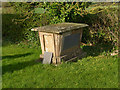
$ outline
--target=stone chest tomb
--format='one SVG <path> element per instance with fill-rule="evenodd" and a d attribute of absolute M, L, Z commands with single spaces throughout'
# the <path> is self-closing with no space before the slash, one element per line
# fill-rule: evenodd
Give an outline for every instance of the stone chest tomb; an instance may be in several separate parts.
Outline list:
<path fill-rule="evenodd" d="M 34 31 L 38 31 L 40 39 L 41 46 L 42 52 L 42 54 L 40 56 L 41 58 L 45 58 L 45 55 L 44 54 L 48 53 L 52 53 L 52 56 L 50 55 L 48 55 L 48 57 L 50 56 L 51 62 L 55 64 L 60 63 L 61 63 L 61 60 L 66 60 L 64 61 L 76 59 L 81 57 L 82 51 L 80 47 L 80 43 L 82 38 L 82 31 L 84 27 L 88 26 L 87 24 L 77 23 L 57 23 L 59 24 L 48 25 L 40 27 L 37 27 L 30 30 Z M 46 59 L 42 59 L 44 60 Z M 50 61 L 49 62 L 50 64 Z"/>

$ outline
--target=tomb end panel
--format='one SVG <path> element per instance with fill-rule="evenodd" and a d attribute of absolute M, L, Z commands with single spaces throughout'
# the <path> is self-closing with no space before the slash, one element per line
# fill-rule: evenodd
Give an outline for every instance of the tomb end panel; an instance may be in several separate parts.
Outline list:
<path fill-rule="evenodd" d="M 54 55 L 55 50 L 54 41 L 54 37 L 52 33 L 39 32 L 40 43 L 41 45 L 42 53 L 43 55 L 45 51 L 48 52 L 52 52 Z"/>

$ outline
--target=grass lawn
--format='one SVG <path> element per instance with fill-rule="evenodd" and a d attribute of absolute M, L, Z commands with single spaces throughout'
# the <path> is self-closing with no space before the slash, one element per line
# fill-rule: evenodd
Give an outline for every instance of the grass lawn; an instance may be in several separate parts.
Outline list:
<path fill-rule="evenodd" d="M 13 45 L 15 44 L 11 45 L 4 45 L 2 49 L 2 70 L 3 68 L 2 75 L 2 87 L 5 88 L 117 88 L 118 86 L 118 61 L 117 56 L 103 56 L 102 54 L 98 55 L 93 55 L 88 53 L 89 56 L 75 62 L 64 63 L 58 66 L 50 65 L 44 65 L 39 62 L 35 62 L 38 58 L 39 60 L 39 55 L 41 52 L 41 50 L 37 48 L 32 48 L 24 47 L 17 45 Z M 87 48 L 88 51 L 90 51 L 90 48 Z M 84 45 L 83 49 L 85 47 Z"/>

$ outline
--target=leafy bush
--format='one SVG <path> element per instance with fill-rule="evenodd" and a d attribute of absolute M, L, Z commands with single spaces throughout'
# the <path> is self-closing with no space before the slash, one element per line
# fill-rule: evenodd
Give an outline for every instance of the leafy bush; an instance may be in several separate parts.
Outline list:
<path fill-rule="evenodd" d="M 25 39 L 27 39 L 29 41 L 36 42 L 34 41 L 39 40 L 37 36 L 37 40 L 36 38 L 37 34 L 36 32 L 30 32 L 31 28 L 35 27 L 42 26 L 50 24 L 54 24 L 64 22 L 70 20 L 71 18 L 75 18 L 77 15 L 81 15 L 86 14 L 85 9 L 87 7 L 92 3 L 80 2 L 75 3 L 71 2 L 68 3 L 64 2 L 53 2 L 55 3 L 51 2 L 52 3 L 48 2 L 24 2 L 26 3 L 22 2 L 10 2 L 11 6 L 15 9 L 17 14 L 20 14 L 21 19 L 14 19 L 14 22 L 21 23 L 22 23 L 25 30 L 26 30 L 25 35 L 26 36 Z M 42 14 L 36 13 L 35 14 L 35 9 L 37 8 L 42 8 L 46 9 L 46 12 Z"/>
<path fill-rule="evenodd" d="M 19 16 L 20 15 L 8 14 L 3 14 L 2 17 L 2 33 L 3 39 L 8 40 L 6 41 L 16 42 L 22 40 L 23 40 L 24 36 L 23 37 L 24 33 L 24 29 L 22 24 L 13 23 L 12 21 L 14 18 L 18 18 Z"/>
<path fill-rule="evenodd" d="M 118 37 L 118 30 L 117 23 L 118 25 L 117 9 L 115 8 L 111 8 L 111 7 L 104 9 L 106 8 L 103 8 L 99 7 L 104 5 L 96 6 L 92 7 L 91 10 L 87 10 L 87 7 L 92 3 L 84 2 L 24 2 L 10 2 L 10 5 L 16 10 L 16 14 L 19 14 L 20 16 L 21 17 L 17 19 L 13 19 L 14 23 L 21 24 L 24 29 L 24 39 L 36 43 L 34 42 L 38 43 L 39 41 L 38 33 L 36 32 L 31 32 L 31 28 L 35 27 L 42 26 L 50 24 L 54 24 L 64 22 L 70 22 L 81 23 L 85 23 L 89 25 L 89 27 L 83 30 L 83 37 L 82 41 L 86 43 L 93 43 L 93 44 L 101 42 L 102 43 L 110 42 L 114 45 L 116 45 L 118 40 L 117 35 Z M 35 13 L 35 9 L 37 8 L 42 8 L 46 9 L 46 12 L 41 14 L 37 13 Z M 109 6 L 113 4 L 109 3 Z"/>
<path fill-rule="evenodd" d="M 90 11 L 88 8 L 86 9 L 87 15 L 84 15 L 83 17 L 79 15 L 78 14 L 75 18 L 71 18 L 71 19 L 67 21 L 70 22 L 85 23 L 89 25 L 89 27 L 85 29 L 84 29 L 83 33 L 83 37 L 82 42 L 87 43 L 97 44 L 98 43 L 110 43 L 114 46 L 117 46 L 118 40 L 118 9 L 114 4 L 110 3 L 109 2 L 109 7 L 108 5 L 107 7 L 105 2 L 103 5 L 105 4 L 105 6 L 102 6 L 99 2 L 100 6 L 97 6 L 91 7 Z"/>
<path fill-rule="evenodd" d="M 105 42 L 110 42 L 114 45 L 117 45 L 118 37 L 118 15 L 117 17 L 118 13 L 118 12 L 116 8 L 108 8 L 106 9 L 102 9 L 103 11 L 99 13 L 95 14 L 88 14 L 88 15 L 84 17 L 84 22 L 89 24 L 91 26 L 87 27 L 89 28 L 89 32 L 90 38 L 85 38 L 90 40 L 89 41 L 93 43 L 102 42 L 102 43 Z M 100 9 L 99 7 L 98 11 Z"/>

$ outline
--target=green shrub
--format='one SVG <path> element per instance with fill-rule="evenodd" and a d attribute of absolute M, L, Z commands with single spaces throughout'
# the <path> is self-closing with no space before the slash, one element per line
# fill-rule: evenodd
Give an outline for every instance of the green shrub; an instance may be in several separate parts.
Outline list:
<path fill-rule="evenodd" d="M 85 23 L 89 25 L 89 27 L 83 30 L 83 37 L 82 42 L 89 43 L 93 43 L 93 44 L 101 42 L 99 43 L 103 43 L 110 42 L 114 45 L 117 45 L 118 37 L 117 39 L 118 33 L 118 29 L 117 25 L 118 23 L 117 10 L 118 9 L 109 7 L 105 9 L 105 8 L 106 7 L 102 8 L 99 6 L 92 7 L 91 10 L 87 10 L 87 7 L 92 3 L 82 2 L 60 2 L 10 2 L 10 5 L 16 10 L 16 14 L 19 14 L 20 18 L 13 18 L 13 22 L 16 23 L 18 24 L 16 25 L 22 25 L 19 27 L 22 27 L 24 29 L 22 34 L 25 34 L 21 36 L 23 36 L 25 40 L 36 43 L 40 42 L 39 41 L 38 33 L 36 32 L 31 32 L 31 28 L 42 26 L 50 24 L 54 24 L 64 22 L 70 22 L 81 23 Z M 37 8 L 41 8 L 46 9 L 46 12 L 44 13 L 35 13 L 35 9 Z M 109 3 L 110 4 L 109 6 L 113 4 Z M 102 6 L 104 5 L 99 4 Z M 17 31 L 20 32 L 20 30 Z M 12 36 L 12 33 L 11 34 Z"/>
<path fill-rule="evenodd" d="M 24 29 L 22 24 L 13 23 L 13 21 L 12 20 L 19 17 L 19 15 L 9 14 L 2 14 L 2 33 L 3 39 L 7 40 L 8 41 L 15 42 L 19 42 L 17 41 L 23 40 L 24 36 Z"/>
<path fill-rule="evenodd" d="M 89 33 L 90 37 L 91 38 L 85 38 L 90 40 L 89 41 L 93 43 L 102 42 L 102 43 L 105 42 L 112 42 L 113 45 L 117 45 L 118 37 L 118 15 L 117 17 L 118 13 L 118 12 L 116 8 L 106 8 L 108 9 L 104 9 L 102 12 L 95 14 L 89 14 L 86 16 L 84 18 L 85 23 L 87 23 L 91 26 L 87 27 L 89 28 L 90 35 Z"/>
<path fill-rule="evenodd" d="M 64 22 L 70 20 L 72 18 L 76 18 L 77 15 L 82 15 L 87 13 L 84 11 L 86 7 L 87 7 L 92 3 L 80 2 L 75 3 L 71 2 L 68 3 L 64 2 L 35 2 L 10 2 L 11 5 L 15 10 L 17 12 L 15 13 L 20 15 L 20 18 L 18 19 L 14 19 L 14 23 L 22 24 L 22 28 L 23 27 L 25 31 L 24 32 L 25 40 L 27 40 L 33 42 L 38 42 L 39 38 L 37 36 L 38 33 L 36 32 L 31 32 L 31 28 L 42 26 L 50 24 L 54 24 Z M 43 8 L 47 11 L 46 12 L 41 14 L 42 13 L 35 13 L 35 9 L 37 8 Z"/>

